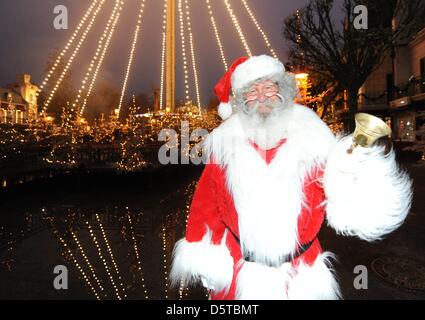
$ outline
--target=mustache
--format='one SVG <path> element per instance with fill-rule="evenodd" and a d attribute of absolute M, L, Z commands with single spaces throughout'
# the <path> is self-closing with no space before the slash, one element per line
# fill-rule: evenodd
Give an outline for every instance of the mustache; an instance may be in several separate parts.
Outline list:
<path fill-rule="evenodd" d="M 284 99 L 281 94 L 277 93 L 274 94 L 270 96 L 263 102 L 258 101 L 258 99 L 257 98 L 253 99 L 248 99 L 244 101 L 244 105 L 245 105 L 250 102 L 256 101 L 256 104 L 261 104 L 259 103 L 263 104 L 268 103 L 266 102 L 272 99 L 272 98 L 276 96 L 280 98 L 281 102 L 284 102 Z"/>
<path fill-rule="evenodd" d="M 273 101 L 273 99 L 271 99 L 275 96 L 270 97 L 263 102 L 261 102 L 257 100 L 246 100 L 244 103 L 243 108 L 245 112 L 248 116 L 252 116 L 256 114 L 260 106 L 265 105 L 271 108 L 272 109 L 271 114 L 272 114 L 278 111 L 282 107 L 284 103 L 284 98 L 279 94 L 274 95 L 280 98 L 278 101 Z M 247 107 L 249 106 L 246 104 L 250 102 L 254 102 L 251 106 Z"/>

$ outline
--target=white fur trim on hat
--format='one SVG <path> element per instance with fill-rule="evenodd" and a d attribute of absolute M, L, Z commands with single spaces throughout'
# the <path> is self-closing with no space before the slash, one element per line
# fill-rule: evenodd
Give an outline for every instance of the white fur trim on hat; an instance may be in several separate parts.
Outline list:
<path fill-rule="evenodd" d="M 261 78 L 278 74 L 285 72 L 285 67 L 279 60 L 267 55 L 262 55 L 258 56 L 254 56 L 250 58 L 246 61 L 238 66 L 233 72 L 231 81 L 233 90 L 236 92 L 243 88 L 248 84 L 256 80 Z"/>
<path fill-rule="evenodd" d="M 230 103 L 226 103 L 222 102 L 218 107 L 218 113 L 220 117 L 224 120 L 228 118 L 232 115 L 232 107 Z"/>

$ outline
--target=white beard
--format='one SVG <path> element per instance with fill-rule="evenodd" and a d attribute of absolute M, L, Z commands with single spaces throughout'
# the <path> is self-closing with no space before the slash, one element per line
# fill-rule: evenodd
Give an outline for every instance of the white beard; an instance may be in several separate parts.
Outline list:
<path fill-rule="evenodd" d="M 275 104 L 271 113 L 265 116 L 260 114 L 256 111 L 248 114 L 241 107 L 239 112 L 241 116 L 240 118 L 245 132 L 246 132 L 247 138 L 256 143 L 261 149 L 266 150 L 270 149 L 276 146 L 280 140 L 287 137 L 287 131 L 293 116 L 292 108 L 284 106 L 282 102 Z"/>

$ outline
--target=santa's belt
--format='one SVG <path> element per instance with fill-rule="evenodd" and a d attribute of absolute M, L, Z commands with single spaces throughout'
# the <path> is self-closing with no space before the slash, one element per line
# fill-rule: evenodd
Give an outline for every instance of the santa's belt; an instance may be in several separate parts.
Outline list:
<path fill-rule="evenodd" d="M 262 262 L 256 261 L 249 255 L 244 254 L 244 260 L 248 262 L 255 262 L 265 264 L 268 266 L 273 267 L 278 267 L 283 264 L 294 260 L 299 257 L 307 251 L 311 246 L 317 238 L 317 235 L 314 239 L 309 242 L 305 244 L 300 245 L 297 249 L 294 254 L 291 254 L 287 255 L 281 259 L 277 265 L 261 261 Z M 240 238 L 234 233 L 232 229 L 228 227 L 226 223 L 222 221 L 225 226 L 227 230 L 229 230 L 232 235 L 240 247 Z"/>

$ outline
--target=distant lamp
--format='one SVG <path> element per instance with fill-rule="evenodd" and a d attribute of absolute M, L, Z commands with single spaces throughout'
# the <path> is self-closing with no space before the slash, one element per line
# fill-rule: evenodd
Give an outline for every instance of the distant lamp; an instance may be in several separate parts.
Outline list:
<path fill-rule="evenodd" d="M 307 73 L 297 73 L 296 75 L 295 73 L 295 78 L 298 80 L 304 80 L 308 78 L 309 76 L 309 74 Z"/>

